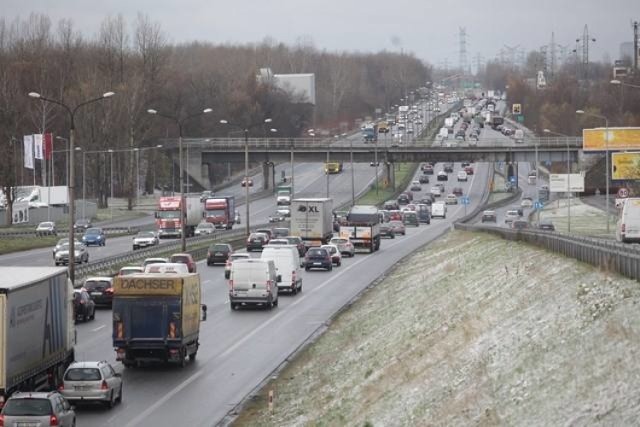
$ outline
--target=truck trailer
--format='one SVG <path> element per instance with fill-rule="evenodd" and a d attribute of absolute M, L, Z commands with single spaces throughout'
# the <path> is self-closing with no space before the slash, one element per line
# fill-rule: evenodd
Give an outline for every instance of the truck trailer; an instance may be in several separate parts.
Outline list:
<path fill-rule="evenodd" d="M 306 246 L 317 246 L 328 243 L 333 234 L 333 200 L 330 198 L 304 198 L 292 200 L 291 211 L 290 234 L 301 237 Z"/>
<path fill-rule="evenodd" d="M 381 238 L 380 235 L 380 224 L 381 220 L 380 215 L 376 206 L 368 205 L 354 205 L 347 214 L 346 225 L 340 225 L 340 236 L 350 238 L 355 248 L 356 252 L 365 252 L 372 253 L 379 250 Z"/>
<path fill-rule="evenodd" d="M 181 210 L 181 197 L 169 196 L 171 197 L 160 197 L 158 204 L 158 209 L 155 214 L 157 229 L 160 238 L 171 237 L 181 237 L 182 233 Z M 186 194 L 182 202 L 185 203 L 185 236 L 189 237 L 194 235 L 195 229 L 203 217 L 203 204 L 200 200 L 200 195 L 194 195 Z"/>
<path fill-rule="evenodd" d="M 201 308 L 203 312 L 202 320 L 206 320 L 206 306 L 201 304 L 201 287 L 199 274 L 195 273 L 169 275 L 153 272 L 116 277 L 114 281 L 113 314 L 113 343 L 116 353 L 116 359 L 122 362 L 126 368 L 147 363 L 172 363 L 184 366 L 187 360 L 194 361 L 199 347 L 200 314 Z"/>
<path fill-rule="evenodd" d="M 62 381 L 65 370 L 74 360 L 75 330 L 72 300 L 73 296 L 73 288 L 68 276 L 66 268 L 46 267 L 0 267 L 0 409 L 11 394 L 16 391 L 38 391 L 55 390 Z"/>
<path fill-rule="evenodd" d="M 213 224 L 217 228 L 231 229 L 235 223 L 235 196 L 216 196 L 218 197 L 206 199 L 204 203 L 204 213 L 205 221 Z"/>

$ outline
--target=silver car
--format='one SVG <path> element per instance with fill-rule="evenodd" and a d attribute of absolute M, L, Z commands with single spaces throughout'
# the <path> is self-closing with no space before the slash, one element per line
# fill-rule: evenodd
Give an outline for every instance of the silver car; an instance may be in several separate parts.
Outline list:
<path fill-rule="evenodd" d="M 50 221 L 46 222 L 43 222 L 39 223 L 36 229 L 36 235 L 40 236 L 51 235 L 57 235 L 57 231 L 56 227 L 55 222 L 51 222 Z"/>
<path fill-rule="evenodd" d="M 61 427 L 74 427 L 76 423 L 76 415 L 72 406 L 59 392 L 16 392 L 6 402 L 1 413 L 4 426 L 49 426 L 54 425 Z"/>
<path fill-rule="evenodd" d="M 136 249 L 157 245 L 159 242 L 157 235 L 152 231 L 140 231 L 133 239 L 133 250 L 138 250 Z"/>
<path fill-rule="evenodd" d="M 199 223 L 195 230 L 194 234 L 197 236 L 202 235 L 206 235 L 213 234 L 215 231 L 215 227 L 212 223 L 206 222 L 203 222 Z"/>
<path fill-rule="evenodd" d="M 92 362 L 74 362 L 66 370 L 63 380 L 63 384 L 60 391 L 65 398 L 72 402 L 101 402 L 110 408 L 122 401 L 123 391 L 123 383 L 121 374 L 117 373 L 107 361 Z"/>
<path fill-rule="evenodd" d="M 69 243 L 66 243 L 55 253 L 54 258 L 55 265 L 68 265 L 70 256 L 69 251 Z M 89 263 L 89 254 L 87 249 L 84 244 L 79 244 L 76 242 L 74 249 L 75 254 L 74 258 L 76 263 Z"/>

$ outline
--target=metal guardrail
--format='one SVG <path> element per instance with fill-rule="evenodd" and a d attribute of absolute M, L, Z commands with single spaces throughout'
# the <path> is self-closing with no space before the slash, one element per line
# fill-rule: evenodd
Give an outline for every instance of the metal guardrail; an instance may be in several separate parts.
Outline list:
<path fill-rule="evenodd" d="M 35 230 L 0 230 L 0 238 L 14 238 L 35 237 L 39 237 Z M 101 227 L 107 236 L 112 235 L 131 234 L 135 234 L 140 231 L 138 227 Z M 60 230 L 56 232 L 55 236 L 64 237 L 68 235 L 68 230 Z M 82 234 L 82 232 L 77 231 L 76 234 Z"/>
<path fill-rule="evenodd" d="M 538 246 L 546 249 L 578 260 L 608 271 L 614 271 L 622 275 L 640 281 L 640 248 L 616 242 L 595 238 L 573 236 L 555 232 L 536 230 L 516 230 L 491 226 L 471 224 L 455 223 L 455 229 L 471 231 L 482 231 L 494 234 L 508 240 L 520 241 Z"/>

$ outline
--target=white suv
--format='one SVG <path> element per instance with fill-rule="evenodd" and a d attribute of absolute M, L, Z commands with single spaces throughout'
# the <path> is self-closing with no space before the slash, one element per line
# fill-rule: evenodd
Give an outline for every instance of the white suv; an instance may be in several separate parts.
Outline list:
<path fill-rule="evenodd" d="M 104 403 L 107 407 L 111 408 L 117 403 L 122 402 L 123 390 L 123 383 L 121 374 L 117 373 L 109 363 L 105 361 L 97 362 L 74 362 L 66 370 L 63 380 L 63 384 L 60 388 L 60 392 L 68 401 L 85 402 L 97 401 Z"/>

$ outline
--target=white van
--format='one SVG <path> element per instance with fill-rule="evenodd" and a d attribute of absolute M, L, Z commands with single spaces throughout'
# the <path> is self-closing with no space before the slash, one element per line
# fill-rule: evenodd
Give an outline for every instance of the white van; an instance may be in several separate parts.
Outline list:
<path fill-rule="evenodd" d="M 278 278 L 273 261 L 252 258 L 252 259 L 237 260 L 232 263 L 229 282 L 229 294 L 230 306 L 232 311 L 242 305 L 262 305 L 269 309 L 278 305 Z"/>
<path fill-rule="evenodd" d="M 444 219 L 446 216 L 447 208 L 445 203 L 443 202 L 436 202 L 431 204 L 431 217 L 433 218 L 440 217 Z"/>
<path fill-rule="evenodd" d="M 516 143 L 523 142 L 524 142 L 524 131 L 521 129 L 516 129 L 514 133 L 514 139 Z"/>
<path fill-rule="evenodd" d="M 627 198 L 624 203 L 622 209 L 616 228 L 616 239 L 620 242 L 626 243 L 635 242 L 640 242 L 640 198 Z"/>
<path fill-rule="evenodd" d="M 300 266 L 301 265 L 298 248 L 294 245 L 269 245 L 264 246 L 260 259 L 273 261 L 276 269 L 276 274 L 282 279 L 278 284 L 279 291 L 288 291 L 295 294 L 302 291 L 302 278 Z"/>

